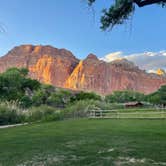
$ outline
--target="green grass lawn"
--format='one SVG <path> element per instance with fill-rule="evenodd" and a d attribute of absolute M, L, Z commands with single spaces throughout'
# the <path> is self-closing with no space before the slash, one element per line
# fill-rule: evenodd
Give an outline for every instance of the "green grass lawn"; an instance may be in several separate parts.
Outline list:
<path fill-rule="evenodd" d="M 166 165 L 166 120 L 150 120 L 128 119 L 120 120 L 112 119 L 101 120 L 103 119 L 95 120 L 81 119 L 83 120 L 73 120 L 57 122 L 32 124 L 30 125 L 4 129 L 0 129 L 0 166 L 77 166 L 128 166 L 158 166 Z"/>
<path fill-rule="evenodd" d="M 145 118 L 143 119 L 147 118 L 151 119 L 156 118 L 154 119 L 165 118 L 166 120 L 166 112 L 160 112 L 162 111 L 158 112 L 160 111 L 153 112 L 155 111 L 151 112 L 153 111 L 143 111 L 145 112 L 141 111 L 140 112 L 138 111 L 136 112 L 110 112 L 103 114 L 103 117 L 114 118 L 137 118 L 135 119 L 141 118 Z M 100 114 L 99 118 L 101 116 Z"/>

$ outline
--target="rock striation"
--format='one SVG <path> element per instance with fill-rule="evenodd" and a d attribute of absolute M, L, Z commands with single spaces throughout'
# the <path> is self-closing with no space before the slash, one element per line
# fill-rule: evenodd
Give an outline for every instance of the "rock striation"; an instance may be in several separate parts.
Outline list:
<path fill-rule="evenodd" d="M 65 49 L 58 49 L 50 46 L 46 46 L 20 45 L 22 46 L 15 47 L 4 56 L 0 58 L 0 72 L 4 72 L 7 68 L 14 67 L 24 67 L 29 69 L 29 73 L 30 77 L 38 80 L 43 83 L 51 84 L 58 87 L 67 88 L 75 90 L 94 91 L 101 94 L 109 94 L 116 90 L 132 90 L 142 92 L 146 94 L 151 93 L 155 91 L 162 85 L 166 84 L 166 76 L 162 74 L 158 75 L 159 74 L 146 73 L 146 71 L 140 69 L 131 62 L 125 59 L 121 59 L 108 63 L 98 59 L 94 54 L 89 54 L 86 59 L 82 60 L 78 60 L 71 52 Z"/>

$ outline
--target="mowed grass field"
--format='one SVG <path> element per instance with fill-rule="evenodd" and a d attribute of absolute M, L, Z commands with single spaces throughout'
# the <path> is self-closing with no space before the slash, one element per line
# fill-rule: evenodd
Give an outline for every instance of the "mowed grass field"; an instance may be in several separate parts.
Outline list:
<path fill-rule="evenodd" d="M 115 112 L 109 111 L 111 112 L 103 113 L 102 115 L 103 119 L 105 116 L 105 118 L 109 117 L 107 118 L 124 118 L 128 119 L 131 118 L 140 119 L 138 118 L 147 119 L 145 118 L 150 119 L 166 119 L 166 111 L 161 112 L 163 111 L 137 111 L 129 112 L 123 111 L 125 112 L 119 111 L 113 111 Z M 100 113 L 100 115 L 99 118 L 101 115 Z"/>
<path fill-rule="evenodd" d="M 12 128 L 0 129 L 0 166 L 73 166 L 138 166 L 158 166 L 166 165 L 166 120 L 124 119 L 82 119 L 80 120 L 72 120 L 56 122 L 31 124 L 29 125 L 16 127 Z"/>

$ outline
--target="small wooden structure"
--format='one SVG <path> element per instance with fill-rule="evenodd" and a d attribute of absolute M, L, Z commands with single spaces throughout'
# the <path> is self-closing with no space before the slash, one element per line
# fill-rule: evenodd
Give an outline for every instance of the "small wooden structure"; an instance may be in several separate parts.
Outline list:
<path fill-rule="evenodd" d="M 143 103 L 139 102 L 135 101 L 137 102 L 131 102 L 125 103 L 125 107 L 128 108 L 139 107 L 143 106 Z"/>

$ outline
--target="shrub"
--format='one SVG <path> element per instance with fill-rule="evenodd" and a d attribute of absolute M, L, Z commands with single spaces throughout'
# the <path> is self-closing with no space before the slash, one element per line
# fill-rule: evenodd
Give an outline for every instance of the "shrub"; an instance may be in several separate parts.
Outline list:
<path fill-rule="evenodd" d="M 96 94 L 97 93 L 91 92 L 85 92 L 81 91 L 81 92 L 75 94 L 71 99 L 72 102 L 80 100 L 101 100 L 101 96 Z"/>
<path fill-rule="evenodd" d="M 106 102 L 115 103 L 123 103 L 133 101 L 144 101 L 145 99 L 145 95 L 141 93 L 133 91 L 129 91 L 125 90 L 123 91 L 115 91 L 111 94 L 106 96 L 105 99 Z"/>
<path fill-rule="evenodd" d="M 72 103 L 69 105 L 64 109 L 64 118 L 76 118 L 87 117 L 89 115 L 89 111 L 98 109 L 105 110 L 115 109 L 119 108 L 123 108 L 125 106 L 118 104 L 113 104 L 104 102 L 106 101 L 92 100 L 81 100 L 77 101 L 74 101 L 76 102 Z"/>
<path fill-rule="evenodd" d="M 71 117 L 75 116 L 80 117 L 84 116 L 85 117 L 88 112 L 89 109 L 93 109 L 95 106 L 94 104 L 93 106 L 93 101 L 83 100 L 79 100 L 81 101 L 75 101 L 75 102 L 70 104 L 64 109 L 65 115 L 66 117 L 71 116 Z"/>
<path fill-rule="evenodd" d="M 64 108 L 66 104 L 68 104 L 70 102 L 72 94 L 71 96 L 71 93 L 69 91 L 61 90 L 58 91 L 53 93 L 49 96 L 47 100 L 47 104 L 52 106 L 60 108 Z"/>
<path fill-rule="evenodd" d="M 12 106 L 12 103 L 6 102 L 8 103 L 2 102 L 4 103 L 0 103 L 0 125 L 14 124 L 18 123 L 22 123 L 25 119 L 25 117 L 22 111 L 23 110 L 21 110 L 15 105 L 13 104 Z"/>
<path fill-rule="evenodd" d="M 20 100 L 20 106 L 24 108 L 28 108 L 28 107 L 32 106 L 32 99 L 28 96 L 24 95 L 26 96 L 23 96 Z"/>
<path fill-rule="evenodd" d="M 67 106 L 64 110 L 64 118 L 74 118 L 83 117 L 87 117 L 90 104 L 89 106 L 89 102 L 85 100 L 79 100 L 81 101 L 77 101 Z M 92 105 L 90 106 L 92 107 L 94 106 Z"/>
<path fill-rule="evenodd" d="M 34 106 L 39 106 L 45 104 L 47 104 L 47 101 L 49 97 L 53 92 L 54 94 L 55 88 L 53 86 L 49 85 L 43 85 L 36 91 L 35 92 L 32 98 L 32 102 Z"/>
<path fill-rule="evenodd" d="M 30 122 L 41 121 L 47 121 L 56 120 L 60 119 L 60 112 L 55 109 L 55 108 L 45 105 L 42 105 L 38 107 L 33 107 L 26 112 L 26 118 L 27 116 L 26 120 Z"/>
<path fill-rule="evenodd" d="M 110 103 L 103 101 L 94 101 L 94 106 L 95 104 L 96 108 L 103 110 L 107 110 L 118 109 L 123 109 L 124 107 L 124 105 L 120 103 Z"/>

